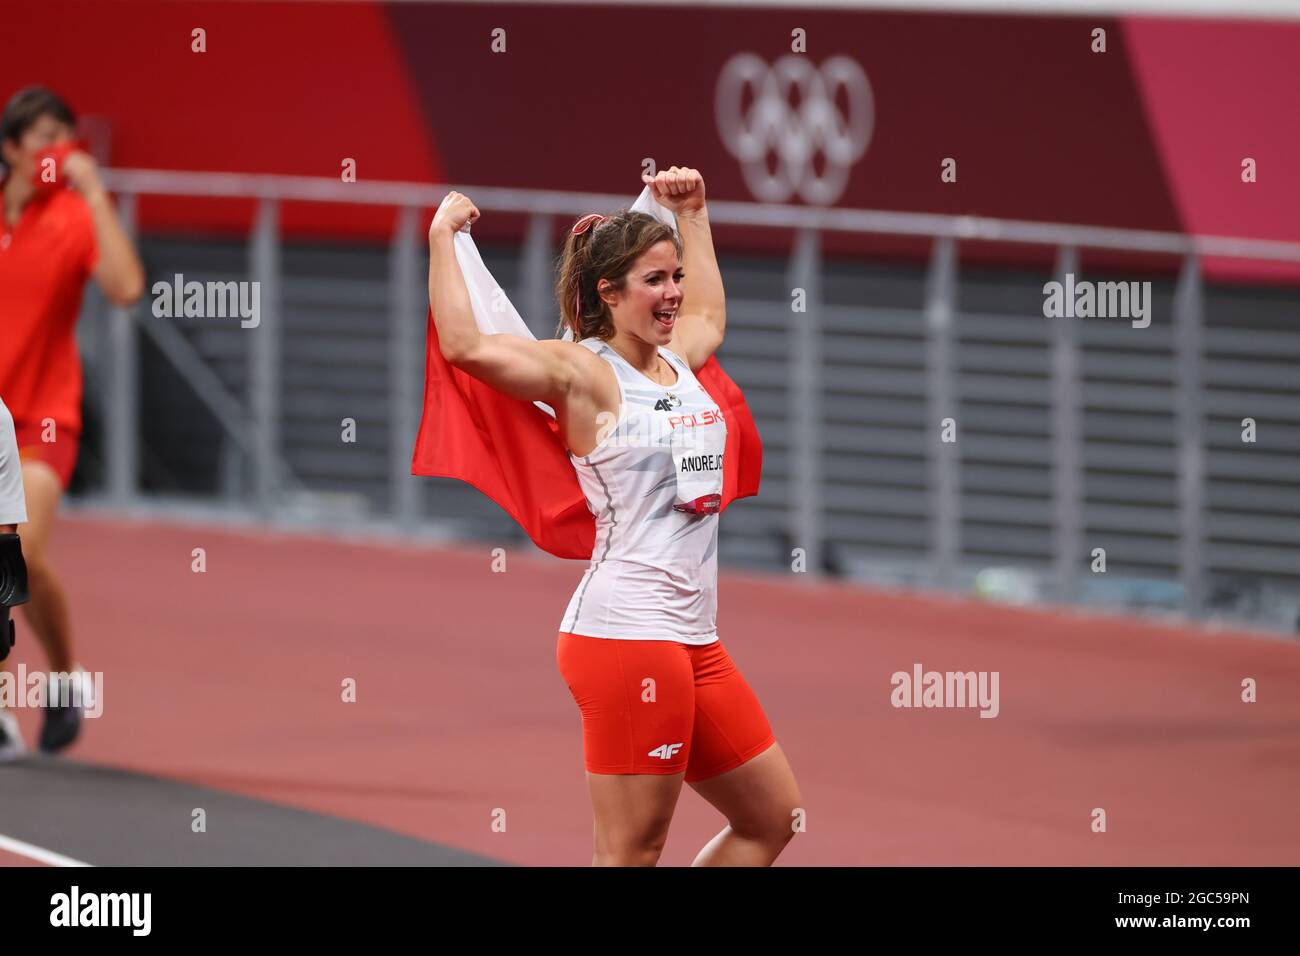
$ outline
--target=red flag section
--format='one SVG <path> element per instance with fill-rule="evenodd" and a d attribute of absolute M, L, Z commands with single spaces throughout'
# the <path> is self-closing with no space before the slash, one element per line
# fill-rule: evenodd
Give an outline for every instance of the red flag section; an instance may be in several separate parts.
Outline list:
<path fill-rule="evenodd" d="M 423 411 L 412 463 L 412 474 L 457 479 L 472 485 L 509 513 L 538 547 L 560 558 L 590 559 L 595 543 L 595 518 L 589 509 L 555 422 L 531 402 L 510 398 L 451 365 L 442 357 L 431 309 L 428 314 L 426 349 L 426 385 Z M 713 356 L 695 375 L 721 410 L 727 424 L 722 509 L 737 498 L 757 495 L 762 461 L 761 439 L 742 392 Z"/>

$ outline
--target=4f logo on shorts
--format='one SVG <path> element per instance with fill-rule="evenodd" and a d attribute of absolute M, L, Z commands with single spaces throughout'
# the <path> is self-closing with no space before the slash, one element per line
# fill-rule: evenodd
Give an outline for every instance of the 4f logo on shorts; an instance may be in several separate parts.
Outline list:
<path fill-rule="evenodd" d="M 670 397 L 658 400 L 654 406 L 655 410 L 671 411 L 672 409 L 681 405 L 681 400 L 675 396 L 668 396 Z"/>
<path fill-rule="evenodd" d="M 660 757 L 665 760 L 669 760 L 683 747 L 684 743 L 676 743 L 662 745 L 649 752 L 646 756 L 656 757 Z"/>

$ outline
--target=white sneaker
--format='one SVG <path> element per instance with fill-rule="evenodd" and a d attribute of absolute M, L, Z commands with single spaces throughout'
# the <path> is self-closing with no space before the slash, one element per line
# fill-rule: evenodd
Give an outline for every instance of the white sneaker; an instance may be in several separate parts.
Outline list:
<path fill-rule="evenodd" d="M 22 737 L 16 717 L 10 713 L 6 709 L 0 708 L 0 763 L 15 760 L 27 754 L 27 748 Z"/>

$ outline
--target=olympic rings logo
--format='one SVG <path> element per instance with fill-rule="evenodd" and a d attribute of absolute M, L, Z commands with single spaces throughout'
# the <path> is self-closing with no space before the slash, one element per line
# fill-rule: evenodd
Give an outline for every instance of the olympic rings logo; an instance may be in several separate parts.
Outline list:
<path fill-rule="evenodd" d="M 874 100 L 869 82 L 859 63 L 846 56 L 833 56 L 817 68 L 811 65 L 806 55 L 786 54 L 770 67 L 754 53 L 739 53 L 723 66 L 716 89 L 715 106 L 720 135 L 727 150 L 740 161 L 746 182 L 758 200 L 783 203 L 796 193 L 809 204 L 834 204 L 845 191 L 851 166 L 864 155 L 871 138 L 875 119 Z M 818 175 L 813 158 L 820 152 L 824 158 L 824 171 Z M 836 99 L 844 91 L 848 115 L 843 115 Z M 776 154 L 776 172 L 768 172 L 768 155 Z M 797 106 L 791 103 L 791 92 L 798 92 Z M 744 109 L 746 93 L 752 94 L 752 102 Z"/>

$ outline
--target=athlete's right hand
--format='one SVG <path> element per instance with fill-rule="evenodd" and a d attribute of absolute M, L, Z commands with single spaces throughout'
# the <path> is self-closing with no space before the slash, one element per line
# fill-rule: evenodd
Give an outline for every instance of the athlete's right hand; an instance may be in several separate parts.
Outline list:
<path fill-rule="evenodd" d="M 89 153 L 79 149 L 73 149 L 66 156 L 60 165 L 59 171 L 69 186 L 89 201 L 104 192 L 102 183 L 95 160 Z"/>
<path fill-rule="evenodd" d="M 481 214 L 467 196 L 451 190 L 444 198 L 436 212 L 430 227 L 429 236 L 431 242 L 440 233 L 455 234 L 467 223 L 475 222 Z"/>

